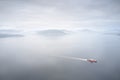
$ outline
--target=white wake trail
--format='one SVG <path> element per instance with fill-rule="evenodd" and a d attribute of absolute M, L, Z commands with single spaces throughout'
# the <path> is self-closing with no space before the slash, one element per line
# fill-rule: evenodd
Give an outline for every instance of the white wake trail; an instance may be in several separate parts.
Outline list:
<path fill-rule="evenodd" d="M 53 56 L 56 57 L 67 59 L 76 60 L 87 61 L 87 59 L 81 58 L 72 57 L 62 56 Z"/>

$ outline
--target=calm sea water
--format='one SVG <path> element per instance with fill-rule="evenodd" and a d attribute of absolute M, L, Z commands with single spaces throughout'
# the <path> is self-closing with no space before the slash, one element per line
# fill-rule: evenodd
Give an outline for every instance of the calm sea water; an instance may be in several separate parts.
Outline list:
<path fill-rule="evenodd" d="M 27 35 L 23 37 L 14 37 L 0 38 L 0 80 L 120 80 L 120 36 L 115 35 L 101 34 L 93 32 L 76 32 L 78 33 L 64 34 L 55 36 L 39 34 L 35 35 Z M 55 56 L 62 56 L 86 58 L 88 59 L 91 58 L 95 59 L 99 62 L 97 63 L 93 64 L 86 62 L 65 59 L 58 57 L 53 57 Z"/>

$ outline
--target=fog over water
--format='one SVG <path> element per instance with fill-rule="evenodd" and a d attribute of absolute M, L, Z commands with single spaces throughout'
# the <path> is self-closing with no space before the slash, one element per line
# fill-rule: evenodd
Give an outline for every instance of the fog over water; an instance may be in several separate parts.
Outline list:
<path fill-rule="evenodd" d="M 49 29 L 33 31 L 30 35 L 30 32 L 29 35 L 25 33 L 27 32 L 14 31 L 10 32 L 9 30 L 7 31 L 2 29 L 1 31 L 0 29 L 0 66 L 1 64 L 0 71 L 0 80 L 119 80 L 120 78 L 120 57 L 119 59 L 120 53 L 120 37 L 115 31 L 114 34 L 107 34 L 109 33 L 113 33 L 113 32 L 109 32 L 105 33 L 97 31 L 87 29 L 81 30 L 72 31 L 68 30 L 53 29 Z M 87 58 L 87 59 L 91 58 L 95 59 L 99 62 L 94 64 L 82 61 L 78 61 L 57 57 L 53 57 L 55 56 L 64 56 L 82 58 Z M 17 36 L 12 36 L 11 38 L 11 35 L 17 35 L 24 35 L 19 37 Z M 6 36 L 5 34 L 10 34 L 10 36 L 8 35 Z M 4 35 L 3 34 L 4 31 Z"/>
<path fill-rule="evenodd" d="M 0 80 L 120 80 L 120 48 L 120 0 L 0 0 Z M 74 60 L 79 58 L 84 58 L 84 60 L 93 59 L 97 60 L 97 63 L 93 64 L 85 61 Z M 65 56 L 63 57 L 60 56 Z"/>

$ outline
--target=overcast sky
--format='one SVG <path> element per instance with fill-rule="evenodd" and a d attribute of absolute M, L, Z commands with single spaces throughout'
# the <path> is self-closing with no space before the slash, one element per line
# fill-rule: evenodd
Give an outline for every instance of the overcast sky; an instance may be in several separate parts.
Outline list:
<path fill-rule="evenodd" d="M 90 27 L 119 27 L 120 25 L 120 0 L 0 0 L 0 26 L 3 27 L 10 27 L 27 28 L 25 29 L 32 28 L 71 28 Z"/>

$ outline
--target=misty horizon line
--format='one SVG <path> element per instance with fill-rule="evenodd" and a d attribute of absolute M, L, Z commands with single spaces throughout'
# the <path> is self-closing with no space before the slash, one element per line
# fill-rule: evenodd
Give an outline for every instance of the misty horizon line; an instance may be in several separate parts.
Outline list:
<path fill-rule="evenodd" d="M 66 29 L 35 29 L 31 30 L 33 29 L 29 30 L 16 29 L 18 28 L 14 29 L 16 28 L 12 29 L 14 28 L 1 28 L 0 31 L 0 38 L 11 37 L 24 37 L 26 34 L 31 35 L 31 34 L 36 35 L 51 36 L 61 36 L 69 34 L 77 33 L 81 32 L 94 33 L 95 35 L 95 33 L 99 34 L 110 35 L 115 35 L 120 36 L 120 29 L 106 30 L 99 30 L 84 28 L 80 28 L 75 30 L 74 28 L 74 30 Z"/>

